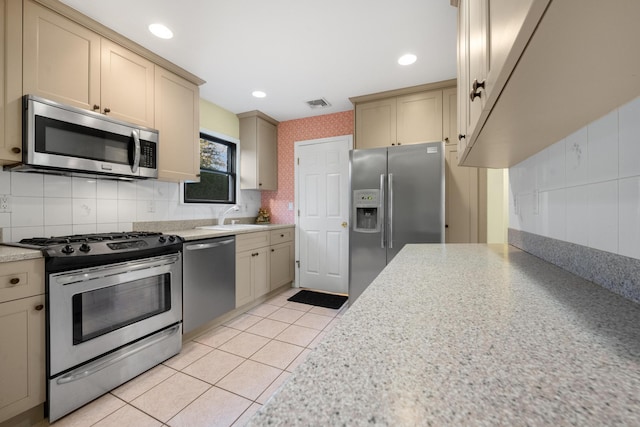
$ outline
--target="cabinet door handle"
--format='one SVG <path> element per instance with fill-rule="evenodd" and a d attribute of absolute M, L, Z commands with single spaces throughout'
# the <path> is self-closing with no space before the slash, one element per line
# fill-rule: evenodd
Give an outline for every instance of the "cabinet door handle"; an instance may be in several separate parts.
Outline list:
<path fill-rule="evenodd" d="M 104 114 L 107 114 L 111 112 L 110 108 L 104 108 L 104 111 L 103 109 Z"/>
<path fill-rule="evenodd" d="M 283 238 L 284 236 L 284 234 L 280 234 L 280 237 Z"/>
<path fill-rule="evenodd" d="M 44 305 L 43 304 L 39 304 L 34 307 L 36 311 L 41 311 L 44 307 Z"/>
<path fill-rule="evenodd" d="M 18 147 L 14 147 L 10 150 L 14 153 L 17 154 L 21 153 L 22 149 Z"/>
<path fill-rule="evenodd" d="M 100 110 L 100 106 L 96 104 L 93 105 L 93 110 L 96 111 Z"/>
<path fill-rule="evenodd" d="M 275 249 L 271 249 L 271 252 L 275 252 Z"/>
<path fill-rule="evenodd" d="M 472 88 L 474 91 L 478 91 L 480 89 L 484 89 L 485 87 L 485 80 L 484 80 L 480 82 L 476 79 L 475 78 L 472 84 Z"/>
<path fill-rule="evenodd" d="M 472 84 L 472 90 L 470 94 L 470 99 L 472 103 L 474 101 L 476 97 L 481 97 L 481 90 L 485 88 L 485 81 L 480 82 L 476 79 L 475 78 Z"/>
<path fill-rule="evenodd" d="M 458 136 L 458 140 L 461 141 L 461 140 L 466 138 L 466 135 L 462 134 L 459 134 Z"/>
<path fill-rule="evenodd" d="M 10 284 L 15 285 L 19 283 L 20 281 L 20 279 L 18 278 L 11 278 L 10 280 Z"/>

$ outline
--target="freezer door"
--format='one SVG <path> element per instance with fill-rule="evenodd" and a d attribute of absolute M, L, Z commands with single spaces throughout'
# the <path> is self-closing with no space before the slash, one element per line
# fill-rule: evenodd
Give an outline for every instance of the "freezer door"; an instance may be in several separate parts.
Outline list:
<path fill-rule="evenodd" d="M 349 300 L 351 305 L 386 265 L 386 248 L 384 220 L 384 211 L 385 205 L 383 196 L 386 191 L 386 175 L 387 153 L 386 149 L 353 150 L 350 152 L 351 208 L 350 234 L 349 238 L 350 248 L 350 261 Z M 355 231 L 357 223 L 354 195 L 354 191 L 366 189 L 371 190 L 380 190 L 381 208 L 378 213 L 382 215 L 382 225 L 379 231 L 373 232 L 371 230 Z"/>
<path fill-rule="evenodd" d="M 439 243 L 444 241 L 444 148 L 442 142 L 436 142 L 404 146 L 389 147 L 388 152 L 388 175 L 387 196 L 388 200 L 387 223 L 387 239 L 388 243 L 387 258 L 387 263 L 391 261 L 406 243 Z"/>

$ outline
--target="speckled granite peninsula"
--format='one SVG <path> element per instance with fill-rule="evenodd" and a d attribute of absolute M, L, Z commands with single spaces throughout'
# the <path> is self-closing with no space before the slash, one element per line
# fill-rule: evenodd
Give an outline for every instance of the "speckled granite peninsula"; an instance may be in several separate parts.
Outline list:
<path fill-rule="evenodd" d="M 640 425 L 640 305 L 512 247 L 479 245 L 408 245 L 345 314 L 341 321 L 280 390 L 250 421 L 250 425 L 314 426 L 403 425 L 511 426 L 564 425 Z"/>

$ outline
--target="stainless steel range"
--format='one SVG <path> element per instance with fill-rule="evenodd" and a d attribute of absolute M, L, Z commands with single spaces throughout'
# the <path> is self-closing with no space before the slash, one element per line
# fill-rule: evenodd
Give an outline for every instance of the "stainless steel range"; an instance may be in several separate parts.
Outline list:
<path fill-rule="evenodd" d="M 45 257 L 47 320 L 47 396 L 49 420 L 54 421 L 178 353 L 181 349 L 182 319 L 182 239 L 171 235 L 131 232 L 65 236 L 61 237 L 25 239 L 14 245 L 41 249 Z"/>

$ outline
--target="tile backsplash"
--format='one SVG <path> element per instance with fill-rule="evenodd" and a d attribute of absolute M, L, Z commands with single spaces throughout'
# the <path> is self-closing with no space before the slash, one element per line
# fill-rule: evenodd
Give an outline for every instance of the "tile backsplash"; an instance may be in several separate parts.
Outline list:
<path fill-rule="evenodd" d="M 8 172 L 2 171 L 0 175 L 0 224 L 4 243 L 30 237 L 118 231 L 131 231 L 133 222 L 203 219 L 217 218 L 219 211 L 227 209 L 229 205 L 180 204 L 180 184 L 155 180 L 125 181 L 71 177 L 33 173 Z M 227 217 L 243 217 L 256 216 L 260 203 L 260 193 L 256 191 L 241 191 L 239 203 L 241 210 Z M 3 209 L 1 198 L 4 194 L 9 196 L 9 209 Z"/>
<path fill-rule="evenodd" d="M 633 258 L 640 259 L 640 98 L 637 98 L 515 166 L 509 169 L 510 189 L 510 227 L 519 230 Z"/>

